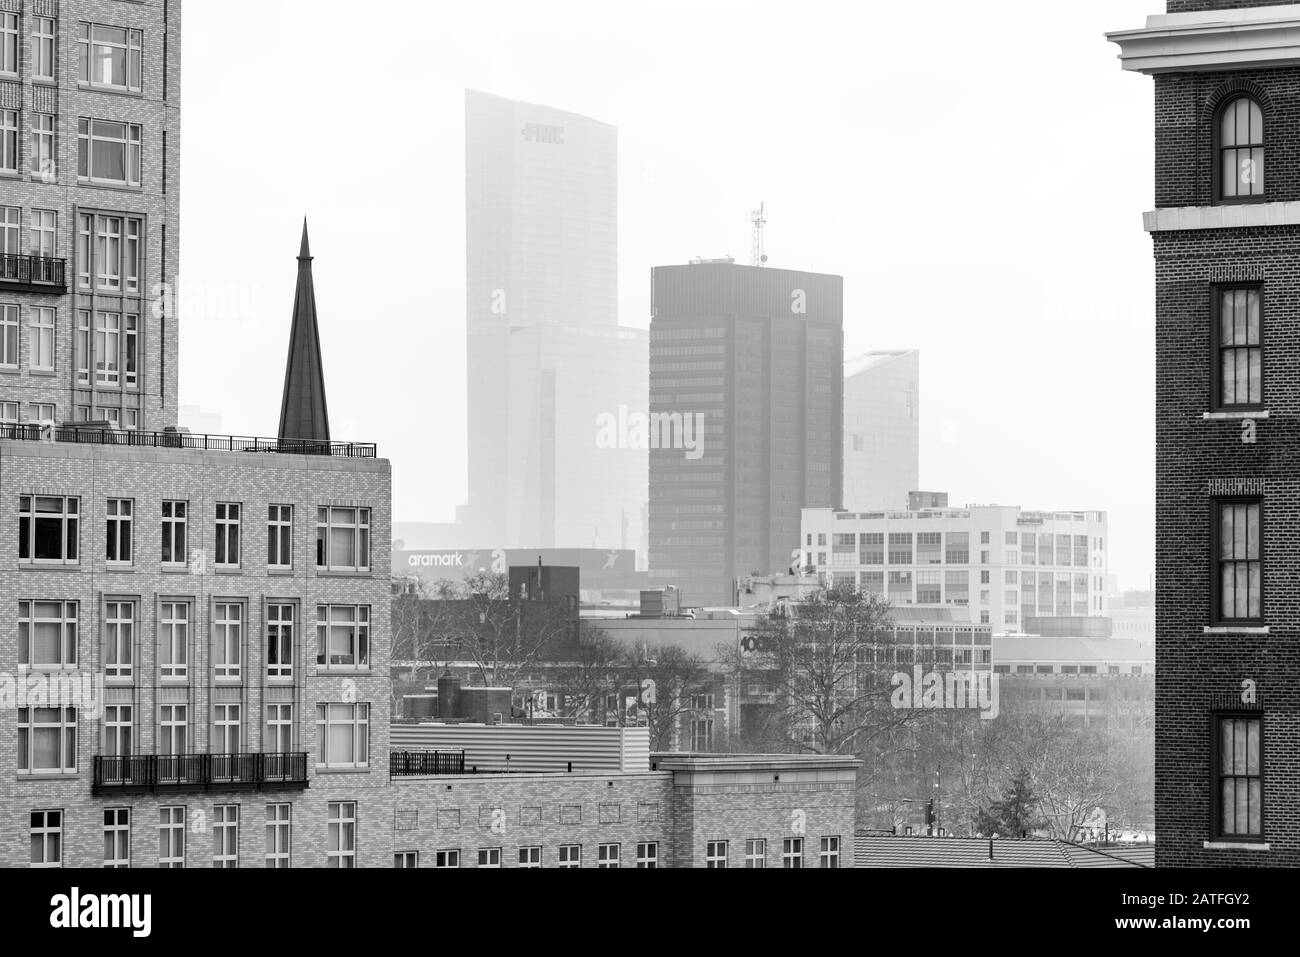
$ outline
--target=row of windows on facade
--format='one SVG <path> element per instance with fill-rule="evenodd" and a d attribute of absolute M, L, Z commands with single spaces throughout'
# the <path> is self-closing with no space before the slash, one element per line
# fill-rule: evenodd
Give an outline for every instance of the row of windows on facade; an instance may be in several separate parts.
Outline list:
<path fill-rule="evenodd" d="M 240 831 L 246 807 L 236 804 L 214 804 L 210 822 L 203 811 L 180 804 L 158 808 L 157 828 L 158 866 L 170 868 L 184 867 L 199 841 L 210 846 L 212 867 L 240 867 Z M 324 864 L 329 867 L 351 868 L 356 866 L 358 829 L 357 802 L 328 802 Z M 32 868 L 63 867 L 65 813 L 61 808 L 31 811 L 29 828 Z M 269 803 L 263 813 L 264 851 L 256 863 L 269 868 L 289 868 L 293 861 L 293 816 L 291 803 Z M 132 866 L 133 817 L 131 808 L 106 808 L 102 811 L 104 867 L 125 868 Z M 743 855 L 736 863 L 748 868 L 768 867 L 768 840 L 754 837 L 743 841 Z M 780 861 L 783 868 L 803 868 L 805 859 L 804 838 L 781 838 Z M 841 837 L 827 836 L 818 839 L 818 866 L 837 869 L 841 864 Z M 596 868 L 613 869 L 624 865 L 622 842 L 603 842 L 596 844 Z M 733 862 L 730 840 L 707 841 L 705 861 L 707 868 L 725 868 Z M 544 845 L 522 845 L 515 848 L 514 858 L 520 868 L 545 867 L 547 854 Z M 652 841 L 635 842 L 635 868 L 658 868 L 660 860 L 659 842 Z M 559 844 L 555 850 L 555 867 L 576 868 L 583 866 L 583 844 Z M 462 849 L 446 848 L 433 852 L 433 868 L 460 868 Z M 505 847 L 478 848 L 477 867 L 501 868 Z M 395 852 L 394 868 L 421 867 L 419 850 Z M 211 831 L 210 843 L 205 832 Z"/>
<path fill-rule="evenodd" d="M 834 565 L 873 565 L 890 564 L 971 564 L 969 532 L 950 532 L 943 532 L 865 532 L 861 533 L 830 533 L 831 559 Z M 1004 556 L 1005 564 L 1081 567 L 1090 566 L 1090 536 L 1080 535 L 1021 533 L 1010 531 L 1004 533 Z M 991 564 L 992 549 L 980 549 L 978 564 Z M 827 547 L 828 533 L 820 532 L 815 535 L 817 548 Z M 991 532 L 979 532 L 981 545 L 991 545 Z M 814 533 L 805 533 L 805 546 L 811 548 L 814 544 Z M 1105 542 L 1098 536 L 1092 543 L 1094 549 L 1101 551 Z M 818 551 L 818 565 L 825 565 L 827 552 Z"/>
<path fill-rule="evenodd" d="M 77 39 L 77 82 L 84 87 L 139 93 L 142 89 L 144 34 L 142 30 L 82 21 L 76 23 Z M 55 17 L 31 16 L 28 74 L 32 82 L 57 84 L 60 52 L 58 21 Z M 20 79 L 23 29 L 22 16 L 18 13 L 0 13 L 0 76 Z"/>
<path fill-rule="evenodd" d="M 75 565 L 80 563 L 81 499 L 73 496 L 19 495 L 19 564 L 44 565 Z M 317 508 L 315 568 L 323 571 L 366 572 L 370 570 L 370 508 L 328 506 Z M 160 515 L 160 560 L 163 566 L 185 567 L 205 564 L 205 552 L 190 552 L 190 502 L 179 500 L 163 500 Z M 134 499 L 109 498 L 106 503 L 104 559 L 109 566 L 129 566 L 135 563 L 136 512 Z M 241 503 L 219 502 L 214 505 L 213 565 L 218 568 L 240 568 L 243 564 L 244 507 Z M 292 505 L 272 504 L 267 507 L 267 541 L 266 564 L 269 569 L 287 571 L 294 567 L 293 548 L 295 509 Z"/>
<path fill-rule="evenodd" d="M 77 117 L 77 181 L 79 185 L 141 188 L 142 182 L 143 124 L 90 117 Z M 28 151 L 28 171 L 31 181 L 51 185 L 60 183 L 58 147 L 61 138 L 59 114 L 0 109 L 0 175 L 16 176 L 22 173 L 21 145 L 24 139 L 22 121 L 26 118 Z"/>
<path fill-rule="evenodd" d="M 83 207 L 77 216 L 76 242 L 77 286 L 81 290 L 139 296 L 142 292 L 142 271 L 145 246 L 145 219 L 141 215 L 112 210 L 86 211 Z M 0 252 L 12 257 L 26 255 L 55 259 L 59 248 L 59 216 L 56 210 L 33 207 L 27 211 L 27 243 L 23 245 L 23 207 L 0 205 Z M 14 259 L 5 258 L 0 261 L 0 280 L 16 281 L 19 277 Z M 30 278 L 34 281 L 54 281 L 53 266 L 38 264 L 38 272 Z"/>
<path fill-rule="evenodd" d="M 23 600 L 18 602 L 18 665 L 28 670 L 70 670 L 78 667 L 82 622 L 79 602 L 72 600 Z M 316 606 L 317 670 L 364 671 L 371 667 L 371 606 L 364 604 L 320 604 Z M 254 663 L 248 643 L 253 633 L 246 600 L 219 599 L 212 602 L 207 659 L 214 682 L 241 683 L 250 676 Z M 192 599 L 161 599 L 158 604 L 155 638 L 157 678 L 165 682 L 188 683 L 194 676 L 200 627 Z M 142 636 L 139 599 L 110 597 L 104 601 L 100 649 L 105 679 L 127 682 L 139 677 L 137 642 Z M 299 647 L 299 615 L 297 602 L 267 601 L 264 610 L 263 668 L 268 681 L 290 682 L 294 679 Z"/>
<path fill-rule="evenodd" d="M 77 774 L 79 766 L 78 731 L 79 712 L 75 706 L 17 708 L 17 774 L 22 777 Z M 370 704 L 365 702 L 317 703 L 315 768 L 322 771 L 367 769 L 370 763 Z M 99 722 L 100 776 L 108 783 L 132 781 L 131 765 L 123 759 L 139 754 L 135 705 L 105 705 Z M 184 780 L 185 768 L 181 756 L 199 753 L 193 733 L 191 707 L 187 704 L 161 704 L 157 706 L 153 754 L 160 756 L 159 779 Z M 207 753 L 213 755 L 236 755 L 248 752 L 244 705 L 240 703 L 212 704 Z M 294 752 L 300 740 L 292 703 L 266 704 L 261 754 L 286 755 Z"/>
<path fill-rule="evenodd" d="M 255 826 L 244 817 L 254 809 L 237 804 L 214 804 L 210 819 L 205 811 L 185 805 L 160 806 L 156 819 L 157 867 L 182 868 L 209 847 L 212 867 L 240 867 L 240 826 Z M 62 809 L 42 809 L 30 812 L 30 866 L 37 868 L 63 867 L 66 812 Z M 325 864 L 332 867 L 354 867 L 356 862 L 357 802 L 327 802 Z M 133 840 L 145 826 L 137 823 L 131 807 L 112 807 L 103 809 L 103 867 L 127 868 L 132 866 Z M 264 852 L 257 863 L 269 868 L 289 868 L 293 860 L 293 806 L 289 803 L 267 803 L 264 810 Z M 133 862 L 138 865 L 146 863 L 138 858 Z M 142 838 L 152 842 L 153 834 Z"/>

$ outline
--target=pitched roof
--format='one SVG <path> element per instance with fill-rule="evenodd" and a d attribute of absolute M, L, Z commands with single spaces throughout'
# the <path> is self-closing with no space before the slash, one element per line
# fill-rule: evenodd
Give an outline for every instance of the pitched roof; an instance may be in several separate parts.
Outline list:
<path fill-rule="evenodd" d="M 307 224 L 304 220 L 300 252 L 298 256 L 298 272 L 278 438 L 329 442 L 330 436 L 314 290 Z"/>
<path fill-rule="evenodd" d="M 884 835 L 878 833 L 855 835 L 855 866 L 867 868 L 1122 868 L 1152 866 L 1135 853 L 1118 854 L 1113 848 L 1096 849 L 1057 840 L 1037 839 L 997 839 Z"/>

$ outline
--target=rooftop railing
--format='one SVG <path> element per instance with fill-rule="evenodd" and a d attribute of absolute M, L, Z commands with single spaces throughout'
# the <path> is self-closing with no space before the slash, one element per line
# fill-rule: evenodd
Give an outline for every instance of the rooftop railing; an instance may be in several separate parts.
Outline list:
<path fill-rule="evenodd" d="M 128 430 L 74 423 L 59 425 L 34 423 L 14 424 L 0 424 L 0 439 L 61 443 L 178 449 L 226 452 L 255 452 L 328 456 L 354 458 L 376 458 L 378 448 L 372 443 L 342 442 L 200 434 L 180 430 L 152 431 Z"/>

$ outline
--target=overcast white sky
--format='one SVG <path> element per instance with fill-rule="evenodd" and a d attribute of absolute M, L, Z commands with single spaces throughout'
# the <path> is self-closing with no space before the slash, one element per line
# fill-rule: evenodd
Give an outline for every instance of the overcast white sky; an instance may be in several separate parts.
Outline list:
<path fill-rule="evenodd" d="M 327 385 L 334 438 L 375 441 L 393 464 L 395 519 L 447 521 L 465 498 L 464 89 L 473 88 L 574 111 L 614 124 L 620 131 L 620 320 L 648 327 L 650 266 L 726 254 L 748 261 L 748 210 L 765 200 L 770 264 L 844 275 L 846 355 L 882 348 L 921 348 L 922 484 L 964 502 L 1109 511 L 1112 571 L 1129 587 L 1146 587 L 1154 564 L 1153 257 L 1139 214 L 1152 206 L 1152 90 L 1149 78 L 1123 73 L 1103 31 L 1140 26 L 1162 0 L 885 3 L 802 2 L 397 2 L 374 12 L 332 0 L 204 0 L 185 6 L 183 160 L 181 401 L 221 415 L 226 433 L 274 435 L 279 413 L 301 217 L 309 215 Z"/>

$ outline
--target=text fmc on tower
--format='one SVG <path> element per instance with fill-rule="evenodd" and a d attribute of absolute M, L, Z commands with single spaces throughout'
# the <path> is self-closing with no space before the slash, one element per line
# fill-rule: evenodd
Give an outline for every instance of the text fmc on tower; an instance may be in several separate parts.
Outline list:
<path fill-rule="evenodd" d="M 1300 725 L 1296 713 L 1300 690 L 1300 501 L 1297 373 L 1300 369 L 1300 195 L 1300 3 L 1170 0 L 1166 14 L 1149 17 L 1144 28 L 1108 34 L 1119 46 L 1123 68 L 1152 75 L 1155 83 L 1155 208 L 1143 216 L 1154 245 L 1156 284 L 1156 848 L 1158 866 L 1300 865 Z"/>

